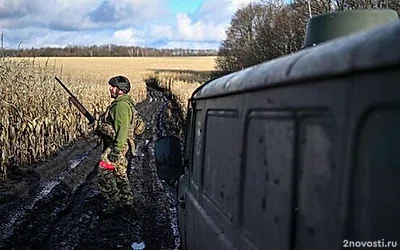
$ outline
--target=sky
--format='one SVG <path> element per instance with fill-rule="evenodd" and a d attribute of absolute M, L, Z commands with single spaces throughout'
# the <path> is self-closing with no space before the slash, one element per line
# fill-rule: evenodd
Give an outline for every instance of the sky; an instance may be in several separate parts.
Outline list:
<path fill-rule="evenodd" d="M 0 32 L 3 32 L 4 42 L 3 47 L 13 49 L 19 48 L 62 47 L 70 45 L 98 45 L 113 44 L 127 46 L 135 46 L 159 48 L 217 49 L 226 36 L 225 32 L 228 27 L 232 16 L 238 8 L 255 0 L 0 0 Z"/>

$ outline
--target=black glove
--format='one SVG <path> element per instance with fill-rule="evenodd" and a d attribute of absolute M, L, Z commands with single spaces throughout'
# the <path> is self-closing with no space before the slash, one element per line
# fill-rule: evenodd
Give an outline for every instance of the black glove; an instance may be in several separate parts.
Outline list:
<path fill-rule="evenodd" d="M 117 161 L 119 157 L 119 152 L 118 152 L 114 150 L 112 150 L 108 156 L 108 159 L 109 161 L 114 163 L 117 162 Z"/>

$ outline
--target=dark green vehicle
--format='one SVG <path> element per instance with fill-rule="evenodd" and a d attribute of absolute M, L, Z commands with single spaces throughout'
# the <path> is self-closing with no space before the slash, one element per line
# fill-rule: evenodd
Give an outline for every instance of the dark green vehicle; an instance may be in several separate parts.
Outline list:
<path fill-rule="evenodd" d="M 396 12 L 387 10 L 366 10 L 324 14 L 310 20 L 304 50 L 239 71 L 208 82 L 195 91 L 189 102 L 184 151 L 181 155 L 179 139 L 172 137 L 160 138 L 155 145 L 160 179 L 179 179 L 179 223 L 183 249 L 198 249 L 325 249 L 357 248 L 385 246 L 400 247 L 400 200 L 400 116 L 400 24 Z"/>

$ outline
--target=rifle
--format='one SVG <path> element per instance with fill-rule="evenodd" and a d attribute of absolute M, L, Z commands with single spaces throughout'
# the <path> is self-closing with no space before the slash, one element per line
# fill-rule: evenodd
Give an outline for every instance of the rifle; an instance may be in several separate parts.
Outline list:
<path fill-rule="evenodd" d="M 73 103 L 84 116 L 89 120 L 89 124 L 93 124 L 95 122 L 95 118 L 90 114 L 78 100 L 67 88 L 61 81 L 58 77 L 55 77 L 55 78 L 61 85 L 70 96 L 68 99 L 69 101 Z"/>

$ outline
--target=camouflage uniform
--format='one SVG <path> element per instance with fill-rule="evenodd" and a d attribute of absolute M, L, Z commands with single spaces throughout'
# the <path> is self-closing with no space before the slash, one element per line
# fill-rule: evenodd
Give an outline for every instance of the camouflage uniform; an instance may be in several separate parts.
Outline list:
<path fill-rule="evenodd" d="M 102 135 L 104 149 L 100 160 L 112 165 L 115 169 L 109 169 L 99 166 L 98 177 L 98 186 L 100 190 L 107 202 L 108 210 L 112 210 L 120 206 L 120 201 L 124 205 L 133 206 L 133 195 L 127 175 L 128 162 L 126 155 L 129 149 L 134 155 L 135 147 L 134 140 L 136 135 L 142 134 L 145 129 L 145 124 L 138 114 L 129 95 L 121 95 L 116 98 L 107 109 L 100 122 L 99 130 Z M 118 156 L 116 162 L 110 162 L 108 156 L 113 151 L 118 152 Z"/>

